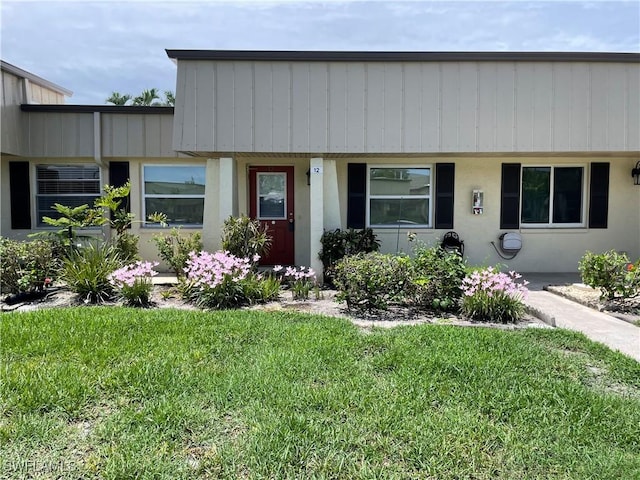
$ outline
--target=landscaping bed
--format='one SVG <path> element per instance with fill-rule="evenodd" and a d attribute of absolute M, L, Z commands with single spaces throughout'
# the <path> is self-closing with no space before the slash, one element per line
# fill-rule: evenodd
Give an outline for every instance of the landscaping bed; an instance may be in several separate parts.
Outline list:
<path fill-rule="evenodd" d="M 246 310 L 254 310 L 270 312 L 293 312 L 315 314 L 348 319 L 353 323 L 363 328 L 380 327 L 392 327 L 404 325 L 415 325 L 427 323 L 466 326 L 484 326 L 493 328 L 510 329 L 533 327 L 547 327 L 542 321 L 531 315 L 526 314 L 516 322 L 506 324 L 497 322 L 481 322 L 470 320 L 459 314 L 447 312 L 436 312 L 410 306 L 392 305 L 386 310 L 369 314 L 346 308 L 346 303 L 336 300 L 337 290 L 325 289 L 319 291 L 320 297 L 316 299 L 312 293 L 308 300 L 293 300 L 291 291 L 282 290 L 279 300 L 243 308 Z M 45 308 L 65 308 L 79 306 L 93 307 L 82 302 L 77 295 L 62 286 L 54 289 L 41 298 L 9 305 L 0 301 L 0 311 L 5 312 L 39 310 Z M 155 285 L 152 290 L 149 309 L 164 309 L 197 310 L 201 309 L 182 299 L 176 287 L 169 285 Z M 112 300 L 102 304 L 106 306 L 124 306 L 122 301 Z"/>

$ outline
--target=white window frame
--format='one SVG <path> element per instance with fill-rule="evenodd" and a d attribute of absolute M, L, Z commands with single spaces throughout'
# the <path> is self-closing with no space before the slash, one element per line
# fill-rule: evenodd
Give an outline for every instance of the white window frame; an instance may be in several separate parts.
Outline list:
<path fill-rule="evenodd" d="M 366 226 L 370 228 L 381 229 L 396 229 L 400 228 L 415 229 L 417 228 L 422 229 L 433 228 L 434 190 L 435 182 L 433 165 L 429 164 L 425 165 L 407 164 L 367 164 L 366 185 Z M 371 169 L 422 169 L 429 170 L 430 176 L 429 195 L 371 195 Z M 392 224 L 388 225 L 372 224 L 370 220 L 370 209 L 371 199 L 424 199 L 428 200 L 428 224 Z"/>
<path fill-rule="evenodd" d="M 192 167 L 203 168 L 205 172 L 205 183 L 206 181 L 206 165 L 202 164 L 173 164 L 141 164 L 141 181 L 142 203 L 141 207 L 143 219 L 142 226 L 148 228 L 158 228 L 158 224 L 151 224 L 147 223 L 148 214 L 146 210 L 146 198 L 152 198 L 167 199 L 174 198 L 178 199 L 199 198 L 203 198 L 203 203 L 206 207 L 206 201 L 205 197 L 206 191 L 206 183 L 205 186 L 205 193 L 196 195 L 162 194 L 146 194 L 145 175 L 145 167 Z M 189 228 L 202 228 L 204 223 L 204 208 L 203 211 L 203 218 L 201 223 L 196 223 L 172 224 L 169 226 L 183 226 Z M 149 214 L 156 213 L 154 212 L 149 212 Z"/>
<path fill-rule="evenodd" d="M 586 224 L 587 190 L 587 180 L 588 170 L 586 164 L 531 164 L 531 165 L 521 165 L 519 222 L 522 229 L 559 228 L 584 228 Z M 555 172 L 556 168 L 582 168 L 582 189 L 581 210 L 580 214 L 581 218 L 581 222 L 577 223 L 554 223 L 553 218 L 554 194 L 554 186 Z M 522 220 L 522 211 L 524 200 L 524 168 L 550 168 L 549 216 L 549 223 L 524 223 Z"/>
<path fill-rule="evenodd" d="M 38 203 L 39 197 L 57 197 L 61 199 L 68 198 L 73 198 L 79 196 L 93 196 L 93 194 L 80 194 L 76 193 L 60 194 L 39 194 L 39 184 L 38 167 L 93 167 L 97 168 L 98 174 L 98 193 L 94 195 L 96 199 L 103 195 L 102 168 L 95 163 L 87 162 L 76 163 L 76 162 L 67 163 L 59 162 L 53 162 L 51 163 L 32 163 L 31 168 L 32 173 L 31 177 L 32 179 L 31 183 L 34 201 L 31 209 L 33 214 L 32 221 L 32 227 L 40 229 L 49 229 L 56 228 L 43 222 L 42 223 Z M 87 182 L 94 182 L 97 180 L 91 179 L 86 179 Z M 62 200 L 57 202 L 65 206 L 65 202 Z M 89 207 L 93 207 L 93 202 L 88 202 Z M 90 228 L 82 230 L 94 230 L 94 228 Z M 52 215 L 55 212 L 51 210 Z M 42 216 L 51 216 L 44 214 Z"/>

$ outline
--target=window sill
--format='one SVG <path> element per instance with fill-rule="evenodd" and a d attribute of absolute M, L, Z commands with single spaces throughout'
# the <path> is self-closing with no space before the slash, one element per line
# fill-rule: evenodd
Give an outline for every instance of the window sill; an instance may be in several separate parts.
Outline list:
<path fill-rule="evenodd" d="M 523 234 L 534 234 L 563 233 L 580 234 L 584 234 L 589 232 L 589 228 L 585 226 L 569 227 L 550 227 L 520 227 L 519 232 Z"/>
<path fill-rule="evenodd" d="M 173 224 L 169 223 L 166 227 L 159 224 L 147 224 L 141 225 L 141 231 L 146 229 L 151 230 L 169 230 L 173 228 L 178 228 L 182 230 L 203 230 L 203 224 L 198 225 L 194 224 Z"/>
<path fill-rule="evenodd" d="M 434 228 L 430 226 L 423 225 L 405 224 L 399 225 L 370 225 L 366 227 L 375 230 L 389 230 L 395 231 L 399 229 L 402 230 L 414 230 L 412 229 L 421 230 L 433 230 Z"/>

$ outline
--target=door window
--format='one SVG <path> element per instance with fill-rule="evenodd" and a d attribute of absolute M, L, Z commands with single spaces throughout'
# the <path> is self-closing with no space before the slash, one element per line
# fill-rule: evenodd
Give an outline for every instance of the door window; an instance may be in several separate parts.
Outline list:
<path fill-rule="evenodd" d="M 257 176 L 258 196 L 257 200 L 258 204 L 258 218 L 263 219 L 286 219 L 286 173 L 257 172 Z"/>

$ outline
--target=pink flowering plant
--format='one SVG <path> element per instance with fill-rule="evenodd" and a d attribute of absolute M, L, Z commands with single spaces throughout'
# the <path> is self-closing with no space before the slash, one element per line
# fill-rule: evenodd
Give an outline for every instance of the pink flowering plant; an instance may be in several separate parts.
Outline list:
<path fill-rule="evenodd" d="M 476 271 L 465 277 L 462 282 L 462 290 L 463 294 L 461 304 L 462 313 L 475 320 L 500 322 L 504 323 L 517 321 L 524 313 L 524 300 L 528 294 L 527 281 L 518 282 L 522 275 L 512 271 L 507 273 L 499 272 L 493 266 L 488 268 Z"/>
<path fill-rule="evenodd" d="M 148 306 L 152 287 L 152 283 L 151 279 L 159 273 L 153 269 L 159 262 L 148 262 L 136 261 L 112 272 L 108 277 L 109 282 L 124 300 L 127 305 L 134 306 Z"/>
<path fill-rule="evenodd" d="M 184 270 L 186 275 L 182 288 L 184 297 L 198 305 L 205 308 L 226 309 L 269 300 L 278 294 L 279 288 L 279 281 L 276 287 L 271 280 L 251 270 L 256 258 L 238 257 L 227 251 L 219 251 L 212 253 L 202 251 L 190 253 Z"/>
<path fill-rule="evenodd" d="M 316 286 L 316 272 L 311 267 L 307 268 L 304 266 L 299 267 L 289 266 L 285 268 L 277 264 L 273 270 L 277 273 L 282 272 L 284 281 L 288 284 L 291 291 L 293 300 L 308 300 L 310 291 Z"/>

